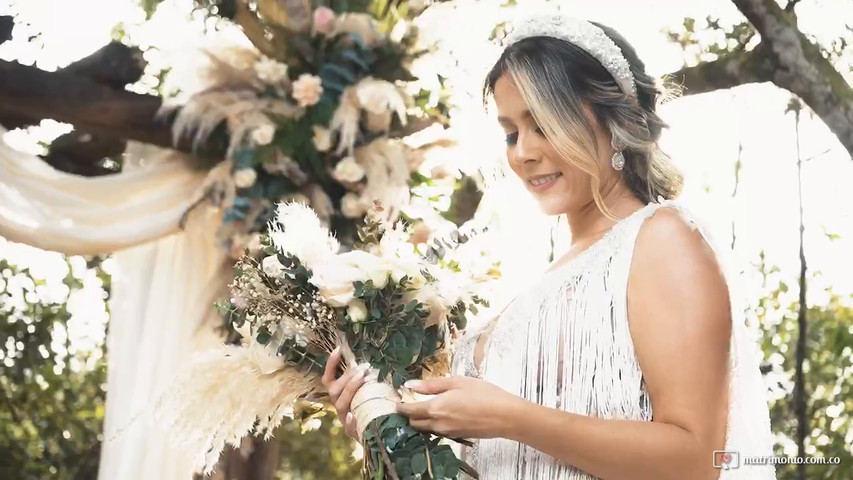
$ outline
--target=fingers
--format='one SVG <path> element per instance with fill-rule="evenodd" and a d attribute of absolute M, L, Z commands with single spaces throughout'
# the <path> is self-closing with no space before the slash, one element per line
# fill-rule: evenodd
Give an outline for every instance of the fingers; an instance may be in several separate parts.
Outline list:
<path fill-rule="evenodd" d="M 416 393 L 432 395 L 439 394 L 452 389 L 457 388 L 460 381 L 458 377 L 445 377 L 426 380 L 412 380 L 408 381 L 403 385 Z"/>
<path fill-rule="evenodd" d="M 338 399 L 351 380 L 356 375 L 363 375 L 361 369 L 357 368 L 350 368 L 339 378 L 333 381 L 328 388 L 330 399 L 333 404 L 337 404 Z"/>
<path fill-rule="evenodd" d="M 357 391 L 365 382 L 366 375 L 369 370 L 365 367 L 359 367 L 354 369 L 352 374 L 342 389 L 340 394 L 335 402 L 335 407 L 338 411 L 340 413 L 349 411 L 352 400 Z"/>
<path fill-rule="evenodd" d="M 358 439 L 357 426 L 353 415 L 350 411 L 346 416 L 344 422 L 344 430 L 347 435 L 354 439 Z"/>
<path fill-rule="evenodd" d="M 327 360 L 321 382 L 329 390 L 331 386 L 334 383 L 338 365 L 340 364 L 341 356 L 340 346 L 337 346 L 332 352 Z"/>
<path fill-rule="evenodd" d="M 406 403 L 398 402 L 396 406 L 397 412 L 407 417 L 412 421 L 419 419 L 425 419 L 430 417 L 429 410 L 432 401 L 411 402 Z"/>

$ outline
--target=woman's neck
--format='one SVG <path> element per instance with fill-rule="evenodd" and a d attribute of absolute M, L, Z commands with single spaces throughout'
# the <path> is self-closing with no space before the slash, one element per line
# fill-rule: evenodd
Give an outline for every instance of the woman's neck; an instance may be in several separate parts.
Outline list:
<path fill-rule="evenodd" d="M 614 188 L 601 197 L 604 203 L 617 218 L 617 221 L 607 217 L 593 201 L 578 210 L 567 215 L 571 236 L 571 249 L 584 248 L 602 236 L 616 224 L 618 220 L 627 217 L 645 204 L 626 188 Z"/>

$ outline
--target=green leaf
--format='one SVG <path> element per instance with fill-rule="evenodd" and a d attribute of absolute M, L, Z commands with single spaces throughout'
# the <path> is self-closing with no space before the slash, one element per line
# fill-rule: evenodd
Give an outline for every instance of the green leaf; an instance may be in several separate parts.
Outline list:
<path fill-rule="evenodd" d="M 265 345 L 269 342 L 271 338 L 271 334 L 265 329 L 261 329 L 256 337 L 256 341 L 260 344 Z"/>
<path fill-rule="evenodd" d="M 426 456 L 422 453 L 416 453 L 411 460 L 411 469 L 414 474 L 424 474 L 427 470 L 427 465 Z"/>
<path fill-rule="evenodd" d="M 347 69 L 338 65 L 328 63 L 322 66 L 320 72 L 321 77 L 326 78 L 337 78 L 344 81 L 347 84 L 352 84 L 356 82 L 356 76 Z"/>

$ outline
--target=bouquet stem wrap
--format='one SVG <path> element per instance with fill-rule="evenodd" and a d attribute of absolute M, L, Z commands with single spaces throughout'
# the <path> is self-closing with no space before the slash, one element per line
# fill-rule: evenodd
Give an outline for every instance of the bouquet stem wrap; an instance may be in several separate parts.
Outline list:
<path fill-rule="evenodd" d="M 355 394 L 351 403 L 351 410 L 356 423 L 358 433 L 361 441 L 364 433 L 371 421 L 383 416 L 396 413 L 396 404 L 401 398 L 395 389 L 386 382 L 381 382 L 377 380 L 376 372 L 372 371 L 368 375 L 365 382 Z"/>

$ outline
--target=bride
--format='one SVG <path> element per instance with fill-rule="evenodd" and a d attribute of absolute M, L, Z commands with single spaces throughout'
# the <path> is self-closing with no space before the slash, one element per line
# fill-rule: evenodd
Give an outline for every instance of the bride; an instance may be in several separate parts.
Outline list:
<path fill-rule="evenodd" d="M 675 199 L 683 180 L 656 145 L 664 124 L 655 109 L 660 93 L 633 48 L 618 33 L 605 26 L 557 15 L 531 17 L 517 25 L 505 51 L 486 78 L 485 93 L 494 97 L 499 121 L 505 132 L 508 164 L 547 215 L 566 214 L 573 236 L 567 255 L 553 262 L 543 277 L 517 296 L 497 318 L 465 336 L 454 360 L 455 376 L 413 383 L 412 390 L 433 396 L 424 401 L 399 404 L 398 411 L 408 416 L 414 428 L 477 440 L 464 457 L 486 480 L 551 479 L 656 479 L 775 479 L 772 465 L 739 465 L 739 455 L 772 455 L 768 411 L 753 338 L 749 334 L 741 312 L 731 307 L 728 284 L 707 233 Z M 329 360 L 324 381 L 349 432 L 353 434 L 349 403 L 363 380 L 354 370 L 335 380 L 338 357 Z"/>

